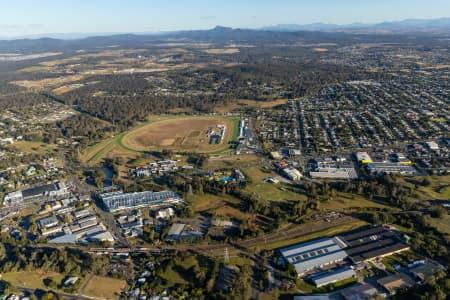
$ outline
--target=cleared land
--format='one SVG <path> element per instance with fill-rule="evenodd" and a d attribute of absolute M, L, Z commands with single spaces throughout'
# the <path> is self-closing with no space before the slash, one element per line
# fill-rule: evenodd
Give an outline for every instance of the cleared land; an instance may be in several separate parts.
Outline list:
<path fill-rule="evenodd" d="M 330 51 L 326 48 L 313 48 L 313 51 L 318 52 L 325 52 Z"/>
<path fill-rule="evenodd" d="M 430 218 L 429 220 L 432 226 L 436 228 L 439 231 L 446 234 L 450 234 L 450 215 L 445 215 L 441 218 Z"/>
<path fill-rule="evenodd" d="M 327 236 L 329 237 L 367 225 L 367 223 L 359 220 L 352 219 L 349 217 L 345 217 L 328 223 L 323 221 L 319 221 L 315 223 L 309 223 L 298 227 L 303 229 L 301 235 L 295 234 L 290 235 L 290 230 L 285 230 L 272 240 L 268 239 L 266 243 L 259 245 L 260 249 L 266 249 L 271 250 L 315 239 Z M 293 230 L 291 231 L 295 232 L 297 231 Z"/>
<path fill-rule="evenodd" d="M 220 113 L 231 112 L 231 111 L 247 107 L 252 107 L 264 109 L 268 109 L 276 107 L 287 103 L 289 101 L 286 99 L 278 99 L 274 100 L 260 101 L 245 99 L 240 99 L 233 103 L 226 105 L 220 105 L 214 108 L 215 113 Z"/>
<path fill-rule="evenodd" d="M 18 141 L 8 146 L 14 149 L 17 151 L 26 153 L 43 154 L 49 153 L 56 149 L 56 145 L 54 144 L 47 144 L 39 142 L 27 141 Z"/>
<path fill-rule="evenodd" d="M 240 204 L 240 200 L 229 195 L 223 195 L 219 196 L 210 194 L 203 194 L 199 195 L 193 195 L 187 196 L 187 200 L 192 206 L 193 211 L 197 213 L 205 212 L 207 211 L 211 213 L 216 216 L 220 216 L 226 218 L 244 220 L 250 219 L 251 215 L 243 212 L 237 208 Z"/>
<path fill-rule="evenodd" d="M 222 156 L 224 155 L 218 156 L 213 156 L 209 158 L 204 167 L 205 170 L 211 170 L 225 168 L 236 168 L 259 165 L 260 161 L 260 158 L 252 153 L 248 155 L 242 155 Z"/>
<path fill-rule="evenodd" d="M 232 54 L 239 53 L 240 50 L 237 48 L 227 48 L 223 49 L 218 48 L 214 49 L 208 49 L 203 51 L 209 54 Z"/>
<path fill-rule="evenodd" d="M 419 184 L 416 191 L 418 200 L 430 200 L 435 199 L 446 200 L 450 199 L 450 184 L 449 186 L 450 179 L 450 175 L 443 176 L 430 176 L 426 177 L 430 183 L 427 187 Z M 415 190 L 415 184 L 419 182 L 417 180 L 421 181 L 420 177 L 416 177 L 412 179 L 408 178 L 402 178 L 401 181 L 402 184 L 411 188 Z"/>
<path fill-rule="evenodd" d="M 34 271 L 10 272 L 1 274 L 0 278 L 10 283 L 14 286 L 25 288 L 36 289 L 42 289 L 46 290 L 47 288 L 44 283 L 44 279 L 50 278 L 59 284 L 64 277 L 64 275 L 58 273 L 52 272 L 46 272 L 39 270 Z"/>
<path fill-rule="evenodd" d="M 123 280 L 116 279 L 97 276 L 93 276 L 86 285 L 80 293 L 87 296 L 92 297 L 103 299 L 118 299 L 121 291 L 125 288 L 126 282 Z"/>
<path fill-rule="evenodd" d="M 53 78 L 49 78 L 37 80 L 31 80 L 17 81 L 11 82 L 14 84 L 22 87 L 29 88 L 43 88 L 58 85 L 69 83 L 82 80 L 84 76 L 80 75 L 68 75 L 70 76 L 65 76 Z"/>
<path fill-rule="evenodd" d="M 298 190 L 283 184 L 276 184 L 265 182 L 264 181 L 265 178 L 277 176 L 277 174 L 270 172 L 263 172 L 260 168 L 256 167 L 250 167 L 248 168 L 243 168 L 243 171 L 246 176 L 250 178 L 245 189 L 246 191 L 253 192 L 260 196 L 262 200 L 271 201 L 280 201 L 295 200 L 299 199 L 302 200 L 306 200 L 306 195 L 300 194 Z"/>
<path fill-rule="evenodd" d="M 52 94 L 53 93 L 56 95 L 61 95 L 68 92 L 75 90 L 81 87 L 81 85 L 65 85 L 63 86 L 62 86 L 52 90 Z"/>
<path fill-rule="evenodd" d="M 229 141 L 233 139 L 234 123 L 231 119 L 216 117 L 183 117 L 153 122 L 139 128 L 123 136 L 121 142 L 124 147 L 137 151 L 156 150 L 166 149 L 176 151 L 199 152 L 214 152 L 229 149 Z M 212 137 L 220 135 L 222 125 L 226 126 L 224 135 L 222 139 Z"/>

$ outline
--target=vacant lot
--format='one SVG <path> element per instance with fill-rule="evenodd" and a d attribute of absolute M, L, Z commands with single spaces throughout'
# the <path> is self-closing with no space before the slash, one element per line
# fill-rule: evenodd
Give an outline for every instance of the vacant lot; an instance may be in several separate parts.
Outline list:
<path fill-rule="evenodd" d="M 245 213 L 238 209 L 240 205 L 240 200 L 229 195 L 215 195 L 206 193 L 204 194 L 196 194 L 187 196 L 187 201 L 191 204 L 193 211 L 197 213 L 208 212 L 216 216 L 222 217 L 226 219 L 232 219 L 247 220 L 251 214 Z"/>
<path fill-rule="evenodd" d="M 252 107 L 264 109 L 268 109 L 276 107 L 287 103 L 289 101 L 286 99 L 281 99 L 261 101 L 246 99 L 240 99 L 235 102 L 227 105 L 219 105 L 213 109 L 217 113 L 222 113 L 229 112 L 247 107 Z"/>
<path fill-rule="evenodd" d="M 429 219 L 432 226 L 436 228 L 439 231 L 443 233 L 450 234 L 450 215 L 445 215 L 441 218 L 431 218 Z"/>
<path fill-rule="evenodd" d="M 269 183 L 264 181 L 264 179 L 269 177 L 278 176 L 274 173 L 269 171 L 268 174 L 257 167 L 251 167 L 247 168 L 243 168 L 244 174 L 248 177 L 249 181 L 245 189 L 247 191 L 255 193 L 261 197 L 261 199 L 268 201 L 276 201 L 297 200 L 297 199 L 306 200 L 306 195 L 299 193 L 300 191 L 296 189 L 292 188 L 281 183 L 277 184 Z"/>
<path fill-rule="evenodd" d="M 214 49 L 208 49 L 203 51 L 209 54 L 232 54 L 239 53 L 240 50 L 237 48 L 227 48 L 223 49 L 218 48 Z"/>
<path fill-rule="evenodd" d="M 233 137 L 235 122 L 226 118 L 206 117 L 186 117 L 157 121 L 141 127 L 123 136 L 121 142 L 124 147 L 137 151 L 154 150 L 161 150 L 166 149 L 176 151 L 199 152 L 212 152 L 225 150 L 229 147 L 228 143 Z M 225 126 L 225 132 L 222 140 L 213 137 L 221 135 L 222 126 Z"/>
<path fill-rule="evenodd" d="M 66 85 L 62 86 L 52 90 L 52 94 L 53 93 L 56 95 L 61 95 L 68 92 L 78 89 L 82 85 Z"/>
<path fill-rule="evenodd" d="M 50 278 L 58 283 L 65 277 L 59 273 L 51 272 L 44 272 L 40 270 L 32 271 L 10 272 L 1 274 L 1 279 L 2 279 L 10 283 L 14 286 L 33 289 L 47 289 L 44 283 L 44 279 Z"/>
<path fill-rule="evenodd" d="M 21 152 L 37 154 L 45 154 L 51 152 L 55 149 L 56 149 L 56 145 L 52 144 L 47 144 L 38 142 L 28 141 L 18 141 L 8 147 L 14 148 L 17 151 Z"/>
<path fill-rule="evenodd" d="M 316 52 L 325 52 L 330 51 L 326 48 L 313 48 L 312 50 Z"/>
<path fill-rule="evenodd" d="M 83 79 L 83 76 L 79 75 L 68 75 L 70 76 L 65 76 L 53 78 L 49 78 L 37 80 L 32 80 L 16 81 L 12 82 L 12 83 L 22 87 L 29 88 L 44 88 L 54 86 L 56 86 L 68 83 L 79 81 Z"/>
<path fill-rule="evenodd" d="M 203 168 L 206 170 L 210 170 L 226 168 L 238 168 L 258 165 L 260 163 L 260 159 L 255 154 L 251 154 L 247 155 L 237 155 L 225 156 L 223 155 L 210 157 Z"/>
<path fill-rule="evenodd" d="M 417 198 L 421 200 L 428 200 L 437 199 L 446 200 L 450 199 L 450 184 L 449 186 L 450 179 L 450 175 L 443 176 L 428 176 L 426 177 L 430 183 L 427 187 L 419 183 L 423 180 L 419 177 L 412 178 L 403 178 L 401 183 L 411 188 L 415 189 L 415 184 L 417 184 Z"/>
<path fill-rule="evenodd" d="M 92 297 L 103 299 L 118 299 L 120 293 L 124 288 L 127 283 L 123 280 L 116 279 L 97 276 L 93 276 L 86 285 L 80 293 L 87 296 Z"/>

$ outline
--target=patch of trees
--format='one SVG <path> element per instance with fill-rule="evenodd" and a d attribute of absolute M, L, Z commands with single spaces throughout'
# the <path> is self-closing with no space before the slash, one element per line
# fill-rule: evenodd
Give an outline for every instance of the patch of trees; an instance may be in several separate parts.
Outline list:
<path fill-rule="evenodd" d="M 9 94 L 8 92 L 0 94 L 0 108 L 2 111 L 7 109 L 13 111 L 20 110 L 20 113 L 25 113 L 30 107 L 40 103 L 47 103 L 48 99 L 40 94 L 31 92 L 19 92 L 13 89 L 9 92 L 14 94 Z"/>
<path fill-rule="evenodd" d="M 406 210 L 416 209 L 417 203 L 411 199 L 414 197 L 415 193 L 414 189 L 408 186 L 401 184 L 400 179 L 397 175 L 390 174 L 386 174 L 382 176 L 368 176 L 366 180 L 364 181 L 341 182 L 333 184 L 333 187 L 339 191 L 347 193 L 356 194 L 364 196 L 371 200 L 378 200 L 400 208 Z"/>
<path fill-rule="evenodd" d="M 84 276 L 89 273 L 102 274 L 102 267 L 106 258 L 96 257 L 76 249 L 71 249 L 37 248 L 28 246 L 10 238 L 2 237 L 2 243 L 0 243 L 0 272 L 30 271 L 39 269 L 45 271 L 51 271 L 63 274 L 71 274 L 75 276 Z"/>
<path fill-rule="evenodd" d="M 408 289 L 402 289 L 396 292 L 392 299 L 397 300 L 407 299 L 434 300 L 443 300 L 448 299 L 448 295 L 450 295 L 450 276 L 444 272 L 440 272 L 436 274 L 428 277 L 424 280 L 423 284 L 414 286 Z"/>
<path fill-rule="evenodd" d="M 209 296 L 219 271 L 219 262 L 202 255 L 184 251 L 176 253 L 176 255 L 169 255 L 151 256 L 143 255 L 134 258 L 137 266 L 139 266 L 143 269 L 147 260 L 151 260 L 155 266 L 151 271 L 151 279 L 138 287 L 149 294 L 160 294 L 164 291 L 164 286 L 173 286 L 170 290 L 172 296 L 177 297 L 183 296 L 192 299 L 211 299 Z M 164 275 L 168 272 L 176 272 L 186 283 L 184 284 L 173 282 Z"/>
<path fill-rule="evenodd" d="M 83 137 L 87 139 L 87 142 L 93 141 L 101 139 L 115 131 L 111 125 L 111 124 L 98 120 L 88 115 L 84 114 L 78 114 L 56 122 L 57 127 L 60 131 L 60 133 L 63 137 L 70 138 L 77 136 Z"/>

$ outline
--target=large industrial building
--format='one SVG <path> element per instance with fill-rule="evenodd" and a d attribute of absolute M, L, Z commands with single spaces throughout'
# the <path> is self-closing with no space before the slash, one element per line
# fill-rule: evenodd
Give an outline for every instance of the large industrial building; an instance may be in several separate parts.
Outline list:
<path fill-rule="evenodd" d="M 344 267 L 324 274 L 321 274 L 312 278 L 312 281 L 315 285 L 317 287 L 325 286 L 326 285 L 340 281 L 350 278 L 354 278 L 356 277 L 356 273 L 355 272 L 352 268 L 348 267 Z"/>
<path fill-rule="evenodd" d="M 26 189 L 13 192 L 6 194 L 4 198 L 3 204 L 6 206 L 14 206 L 22 204 L 23 202 L 36 200 L 40 198 L 47 197 L 62 197 L 67 195 L 69 191 L 65 184 L 62 182 L 56 182 L 54 183 L 37 186 Z"/>
<path fill-rule="evenodd" d="M 404 251 L 409 249 L 409 246 L 403 242 L 401 240 L 397 235 L 397 233 L 382 226 L 367 226 L 338 236 L 339 239 L 347 245 L 345 250 L 351 260 L 354 264 L 364 261 L 369 261 L 377 258 L 391 255 L 398 252 Z"/>
<path fill-rule="evenodd" d="M 116 192 L 100 194 L 99 196 L 108 211 L 114 211 L 139 207 L 148 206 L 154 206 L 171 203 L 179 203 L 182 199 L 179 195 L 172 191 L 167 191 L 153 192 L 149 191 L 129 193 L 125 193 L 121 192 Z"/>
<path fill-rule="evenodd" d="M 309 173 L 312 178 L 320 178 L 343 179 L 354 179 L 358 178 L 358 175 L 353 164 L 353 162 L 340 157 L 335 157 L 331 158 L 320 159 L 322 158 L 313 159 L 309 162 L 311 167 L 311 171 Z"/>
<path fill-rule="evenodd" d="M 340 262 L 348 258 L 349 264 L 357 264 L 361 262 L 368 261 L 403 251 L 408 250 L 410 247 L 399 238 L 396 232 L 382 226 L 366 226 L 332 238 L 323 238 L 279 249 L 280 254 L 286 261 L 294 266 L 299 277 L 310 271 Z"/>
<path fill-rule="evenodd" d="M 417 174 L 416 170 L 413 166 L 399 162 L 373 162 L 371 163 L 367 163 L 366 166 L 367 170 L 372 173 L 377 174 L 377 175 L 387 173 L 387 174 L 392 173 L 397 173 L 399 174 L 412 176 Z"/>
<path fill-rule="evenodd" d="M 320 239 L 283 248 L 279 250 L 281 254 L 287 262 L 293 264 L 299 276 L 311 270 L 318 268 L 344 260 L 347 256 L 346 252 L 342 250 L 342 244 L 337 240 L 329 238 Z"/>

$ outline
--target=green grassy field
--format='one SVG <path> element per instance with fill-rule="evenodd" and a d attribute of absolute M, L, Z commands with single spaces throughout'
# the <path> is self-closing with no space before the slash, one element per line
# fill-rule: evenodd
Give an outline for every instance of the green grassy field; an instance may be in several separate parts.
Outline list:
<path fill-rule="evenodd" d="M 119 295 L 122 290 L 126 285 L 125 280 L 122 280 L 97 276 L 93 276 L 89 281 L 83 288 L 80 292 L 83 295 L 100 299 L 118 299 Z"/>
<path fill-rule="evenodd" d="M 211 156 L 207 161 L 203 167 L 204 170 L 211 170 L 227 168 L 241 168 L 242 166 L 253 165 L 258 165 L 260 162 L 260 158 L 252 153 L 247 155 L 227 155 Z"/>
<path fill-rule="evenodd" d="M 292 239 L 279 241 L 271 243 L 262 244 L 258 247 L 261 249 L 271 250 L 276 249 L 294 244 L 327 236 L 333 236 L 339 234 L 343 232 L 348 231 L 367 225 L 367 223 L 363 221 L 356 221 L 346 224 L 338 225 L 334 227 L 319 231 Z"/>
<path fill-rule="evenodd" d="M 256 167 L 250 167 L 248 168 L 242 168 L 245 175 L 250 178 L 245 190 L 256 193 L 258 195 L 263 199 L 267 201 L 275 201 L 298 200 L 296 199 L 306 200 L 306 196 L 300 193 L 294 188 L 287 186 L 283 184 L 276 184 L 264 182 L 264 178 L 276 176 L 271 172 L 269 173 L 263 172 L 260 168 Z"/>
<path fill-rule="evenodd" d="M 88 148 L 81 154 L 80 159 L 83 163 L 94 165 L 99 162 L 104 158 L 111 152 L 113 148 L 120 144 L 120 140 L 124 134 L 124 132 L 114 137 L 104 140 Z M 124 150 L 131 151 L 126 149 Z"/>
<path fill-rule="evenodd" d="M 240 200 L 229 195 L 214 195 L 206 193 L 204 194 L 200 194 L 188 195 L 186 199 L 192 206 L 192 210 L 196 213 L 205 212 L 207 211 L 218 217 L 222 217 L 226 219 L 232 219 L 247 220 L 250 216 L 250 214 L 245 213 L 236 208 L 240 205 Z"/>
<path fill-rule="evenodd" d="M 332 197 L 332 200 L 323 205 L 327 210 L 334 210 L 341 211 L 349 209 L 369 208 L 390 209 L 395 209 L 389 206 L 369 200 L 359 195 L 351 194 L 349 193 L 337 192 L 335 197 Z"/>
<path fill-rule="evenodd" d="M 450 234 L 450 215 L 445 215 L 441 218 L 429 218 L 431 225 L 436 228 L 439 232 Z"/>
<path fill-rule="evenodd" d="M 183 277 L 187 276 L 184 273 L 190 268 L 198 263 L 197 259 L 195 256 L 191 255 L 186 257 L 185 257 L 178 266 L 171 267 L 167 268 L 166 269 L 161 275 L 163 279 L 167 280 L 167 284 L 163 287 L 171 287 L 176 284 L 186 284 L 190 283 Z"/>
<path fill-rule="evenodd" d="M 294 289 L 287 291 L 287 294 L 291 294 L 300 291 L 304 293 L 329 293 L 336 290 L 355 284 L 358 280 L 355 278 L 350 278 L 318 288 L 317 288 L 312 284 L 303 280 L 298 280 L 296 285 Z M 285 298 L 281 297 L 279 297 L 283 299 Z"/>
<path fill-rule="evenodd" d="M 49 289 L 45 286 L 44 281 L 45 279 L 50 278 L 54 281 L 59 284 L 64 277 L 64 275 L 58 273 L 52 272 L 45 272 L 38 270 L 34 271 L 10 272 L 1 274 L 1 279 L 5 280 L 14 286 L 33 289 L 42 289 L 44 290 Z"/>
<path fill-rule="evenodd" d="M 423 177 L 429 179 L 430 184 L 427 186 L 423 186 L 418 183 L 417 198 L 420 200 L 424 200 L 439 199 L 446 200 L 450 199 L 450 175 L 446 175 L 444 176 L 429 176 Z M 408 178 L 402 178 L 400 182 L 401 184 L 409 187 L 414 189 L 415 187 L 414 181 L 421 181 L 422 177 L 416 177 L 412 179 Z"/>
<path fill-rule="evenodd" d="M 13 144 L 8 146 L 10 148 L 20 152 L 42 155 L 53 152 L 53 151 L 58 148 L 56 144 L 47 144 L 39 142 L 27 141 L 17 141 Z"/>

